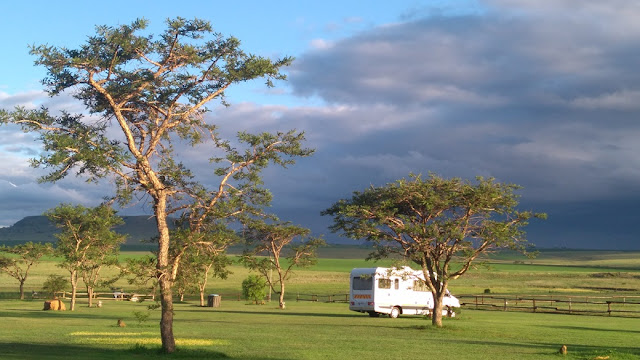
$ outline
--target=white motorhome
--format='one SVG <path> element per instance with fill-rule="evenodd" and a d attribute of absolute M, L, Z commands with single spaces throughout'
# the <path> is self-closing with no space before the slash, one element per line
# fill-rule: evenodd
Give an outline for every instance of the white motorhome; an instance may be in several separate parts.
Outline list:
<path fill-rule="evenodd" d="M 401 268 L 385 268 L 381 267 L 371 268 L 356 268 L 351 271 L 350 280 L 350 302 L 349 309 L 357 312 L 368 313 L 373 318 L 387 313 L 391 318 L 395 318 L 402 314 L 417 315 L 428 315 L 433 311 L 434 303 L 432 294 L 425 284 L 422 271 L 417 271 L 405 266 Z M 453 308 L 460 307 L 460 301 L 447 291 L 443 305 L 443 315 L 456 316 Z"/>

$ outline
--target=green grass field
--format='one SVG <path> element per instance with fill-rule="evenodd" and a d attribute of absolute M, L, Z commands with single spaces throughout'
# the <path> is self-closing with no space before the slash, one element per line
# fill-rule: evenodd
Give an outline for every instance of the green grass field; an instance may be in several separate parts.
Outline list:
<path fill-rule="evenodd" d="M 354 267 L 388 266 L 392 261 L 377 263 L 365 262 L 366 250 L 350 246 L 325 249 L 317 266 L 296 271 L 288 284 L 287 310 L 278 310 L 276 301 L 259 306 L 236 300 L 242 280 L 250 273 L 241 266 L 232 266 L 233 273 L 227 280 L 211 279 L 206 293 L 223 294 L 221 308 L 200 308 L 194 295 L 176 306 L 174 329 L 179 351 L 169 358 L 296 359 L 416 359 L 429 358 L 452 359 L 525 359 L 564 358 L 556 353 L 562 344 L 567 345 L 570 359 L 640 359 L 640 318 L 586 316 L 475 310 L 465 307 L 455 319 L 445 319 L 443 330 L 431 328 L 430 320 L 415 316 L 404 316 L 397 319 L 375 318 L 349 311 L 346 303 L 296 302 L 296 294 L 338 294 L 348 292 L 348 273 Z M 109 359 L 167 358 L 159 354 L 159 310 L 148 310 L 149 301 L 138 303 L 105 299 L 103 308 L 87 308 L 87 299 L 79 299 L 76 312 L 42 311 L 42 299 L 17 301 L 17 282 L 3 273 L 0 277 L 0 318 L 0 359 L 61 359 L 76 358 Z M 450 285 L 453 294 L 481 294 L 488 288 L 492 294 L 547 295 L 640 296 L 640 253 L 586 252 L 566 252 L 552 251 L 531 260 L 511 254 L 501 254 L 487 259 L 487 266 L 480 266 Z M 32 290 L 38 290 L 49 273 L 64 274 L 52 258 L 35 267 L 26 285 L 28 299 Z M 124 279 L 115 285 L 129 291 L 136 291 Z M 118 318 L 128 323 L 126 328 L 116 327 Z M 127 252 L 122 257 L 140 256 L 144 253 Z M 148 314 L 147 321 L 138 321 Z"/>

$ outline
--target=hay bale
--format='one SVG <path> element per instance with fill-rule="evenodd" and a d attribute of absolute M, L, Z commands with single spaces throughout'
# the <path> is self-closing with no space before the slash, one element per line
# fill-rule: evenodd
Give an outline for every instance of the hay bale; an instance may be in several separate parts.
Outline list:
<path fill-rule="evenodd" d="M 66 311 L 66 307 L 65 305 L 61 300 L 57 299 L 52 299 L 54 300 L 48 300 L 44 302 L 44 305 L 43 310 Z"/>

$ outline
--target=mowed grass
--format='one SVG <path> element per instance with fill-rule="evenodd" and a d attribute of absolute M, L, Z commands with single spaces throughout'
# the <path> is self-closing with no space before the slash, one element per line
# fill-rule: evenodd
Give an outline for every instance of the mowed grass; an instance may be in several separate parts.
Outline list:
<path fill-rule="evenodd" d="M 612 359 L 639 359 L 640 353 L 637 340 L 640 336 L 637 319 L 464 310 L 458 318 L 446 319 L 442 329 L 433 329 L 429 321 L 421 317 L 409 316 L 392 319 L 384 317 L 374 318 L 348 311 L 346 304 L 330 303 L 290 303 L 285 311 L 278 310 L 275 303 L 264 305 L 248 305 L 243 301 L 223 301 L 220 308 L 201 308 L 190 302 L 176 304 L 174 331 L 179 350 L 172 358 L 295 359 L 412 359 L 430 358 L 451 359 L 527 359 L 558 358 L 557 351 L 563 343 L 569 348 L 569 359 L 592 359 L 598 356 L 608 356 Z M 145 304 L 110 301 L 101 308 L 80 307 L 74 312 L 43 312 L 39 301 L 3 300 L 0 304 L 3 325 L 0 329 L 0 359 L 44 358 L 49 359 L 87 358 L 100 359 L 128 358 L 133 359 L 160 358 L 158 329 L 159 311 L 154 309 L 147 321 L 138 324 L 134 312 L 147 312 Z M 124 328 L 116 327 L 116 319 L 123 319 L 128 325 Z"/>
<path fill-rule="evenodd" d="M 419 317 L 375 318 L 349 311 L 346 303 L 296 302 L 297 294 L 315 294 L 322 295 L 348 293 L 348 272 L 355 267 L 390 266 L 393 261 L 365 262 L 366 248 L 337 247 L 326 252 L 315 267 L 296 270 L 287 284 L 287 310 L 278 310 L 276 301 L 259 306 L 236 300 L 243 280 L 250 272 L 240 265 L 231 266 L 232 273 L 226 280 L 211 278 L 206 292 L 222 294 L 222 306 L 216 309 L 199 307 L 196 296 L 191 294 L 184 303 L 176 302 L 174 329 L 179 351 L 169 358 L 298 359 L 416 359 L 429 358 L 452 359 L 521 359 L 562 358 L 557 352 L 561 345 L 568 345 L 570 359 L 640 359 L 640 319 L 597 316 L 584 316 L 472 310 L 465 307 L 455 319 L 445 319 L 444 329 L 432 329 L 430 321 Z M 17 301 L 17 281 L 6 275 L 0 275 L 0 319 L 0 359 L 66 359 L 70 357 L 100 359 L 131 358 L 167 358 L 159 354 L 159 310 L 147 310 L 150 300 L 142 303 L 105 300 L 103 308 L 88 308 L 86 299 L 79 299 L 76 311 L 56 312 L 42 311 L 42 299 Z M 575 294 L 593 296 L 640 296 L 640 270 L 637 259 L 627 253 L 585 252 L 552 253 L 532 260 L 508 254 L 488 260 L 486 266 L 478 266 L 460 279 L 451 282 L 450 287 L 454 294 L 479 294 L 490 288 L 491 294 Z M 34 268 L 26 284 L 28 299 L 32 290 L 38 290 L 50 273 L 66 275 L 57 265 L 57 259 L 49 259 Z M 140 291 L 122 279 L 115 285 L 128 291 Z M 143 252 L 124 252 L 121 257 L 138 257 L 148 254 Z M 128 325 L 125 329 L 116 326 L 117 319 L 123 319 Z M 138 317 L 147 313 L 150 319 L 139 322 Z M 114 275 L 117 271 L 111 268 L 105 275 Z"/>

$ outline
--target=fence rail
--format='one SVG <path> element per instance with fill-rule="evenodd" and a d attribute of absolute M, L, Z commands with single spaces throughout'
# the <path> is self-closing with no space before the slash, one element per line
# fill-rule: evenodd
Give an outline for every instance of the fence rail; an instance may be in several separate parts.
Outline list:
<path fill-rule="evenodd" d="M 110 292 L 93 292 L 93 299 L 100 300 L 132 300 L 136 301 L 142 299 L 148 299 L 155 300 L 155 294 L 130 293 L 122 292 L 115 291 L 117 292 L 112 291 Z M 67 291 L 54 292 L 55 297 L 64 299 L 72 297 L 72 292 Z M 89 296 L 87 292 L 76 292 L 76 299 L 88 299 Z"/>
<path fill-rule="evenodd" d="M 297 293 L 296 301 L 326 302 L 349 302 L 349 294 L 330 294 L 326 295 L 320 294 L 303 294 Z"/>
<path fill-rule="evenodd" d="M 517 295 L 483 295 L 461 295 L 457 296 L 461 301 L 462 307 L 477 309 L 511 311 L 522 311 L 538 313 L 551 313 L 585 315 L 597 315 L 627 317 L 640 317 L 640 296 L 612 296 L 608 297 L 598 296 L 561 296 L 527 295 L 523 296 Z"/>

